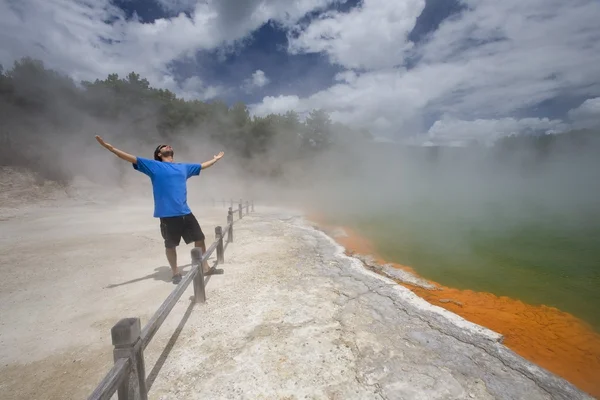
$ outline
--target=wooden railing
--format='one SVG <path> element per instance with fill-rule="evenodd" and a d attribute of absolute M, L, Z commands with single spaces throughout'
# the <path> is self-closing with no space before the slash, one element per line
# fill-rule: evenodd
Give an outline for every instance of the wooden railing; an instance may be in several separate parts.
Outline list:
<path fill-rule="evenodd" d="M 216 249 L 217 256 L 207 275 L 223 274 L 223 270 L 215 268 L 218 264 L 224 264 L 224 252 L 228 245 L 233 242 L 234 213 L 238 213 L 239 219 L 243 219 L 244 207 L 247 215 L 254 210 L 254 202 L 246 202 L 245 207 L 241 199 L 237 209 L 233 210 L 233 200 L 228 211 L 226 227 L 216 226 L 215 231 L 216 238 L 203 255 L 201 248 L 195 248 L 191 250 L 191 269 L 165 300 L 143 328 L 139 318 L 124 318 L 117 322 L 111 329 L 114 363 L 112 367 L 88 398 L 88 400 L 110 399 L 117 392 L 119 400 L 147 400 L 148 396 L 147 381 L 144 358 L 144 351 L 162 324 L 191 282 L 193 282 L 195 303 L 204 303 L 206 299 L 205 287 L 208 282 L 202 267 Z"/>

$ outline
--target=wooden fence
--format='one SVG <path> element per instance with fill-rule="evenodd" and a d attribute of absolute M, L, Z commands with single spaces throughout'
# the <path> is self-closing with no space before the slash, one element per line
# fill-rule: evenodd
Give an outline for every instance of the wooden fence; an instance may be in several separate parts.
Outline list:
<path fill-rule="evenodd" d="M 164 301 L 142 330 L 139 318 L 124 318 L 117 322 L 111 329 L 112 342 L 113 346 L 114 365 L 87 399 L 90 400 L 110 399 L 117 392 L 119 400 L 147 400 L 148 396 L 144 357 L 144 351 L 168 315 L 193 280 L 194 303 L 204 303 L 206 299 L 206 281 L 202 265 L 206 262 L 216 249 L 217 257 L 207 275 L 223 274 L 223 270 L 217 269 L 216 266 L 224 263 L 224 252 L 228 245 L 233 242 L 234 213 L 238 213 L 238 220 L 243 218 L 245 207 L 246 215 L 254 211 L 254 202 L 239 202 L 237 209 L 233 210 L 233 199 L 228 211 L 226 227 L 216 226 L 215 231 L 216 238 L 203 255 L 201 248 L 195 248 L 191 250 L 191 270 L 181 281 Z M 211 202 L 215 205 L 217 201 L 212 198 Z"/>

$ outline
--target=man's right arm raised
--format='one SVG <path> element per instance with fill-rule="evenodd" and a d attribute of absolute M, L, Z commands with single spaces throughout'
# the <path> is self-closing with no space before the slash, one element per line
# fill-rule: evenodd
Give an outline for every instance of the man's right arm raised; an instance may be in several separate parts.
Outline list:
<path fill-rule="evenodd" d="M 137 164 L 137 157 L 125 152 L 120 150 L 116 148 L 110 144 L 105 142 L 100 136 L 96 135 L 95 137 L 98 142 L 104 147 L 116 155 L 120 158 L 133 164 Z"/>

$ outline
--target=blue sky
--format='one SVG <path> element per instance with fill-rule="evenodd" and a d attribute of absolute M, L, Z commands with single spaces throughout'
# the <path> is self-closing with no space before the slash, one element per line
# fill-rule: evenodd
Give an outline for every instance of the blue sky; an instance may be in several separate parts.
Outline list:
<path fill-rule="evenodd" d="M 200 73 L 204 79 L 218 85 L 229 87 L 233 89 L 219 97 L 230 105 L 239 101 L 249 104 L 257 102 L 274 91 L 284 95 L 308 96 L 331 84 L 336 73 L 341 72 L 342 68 L 330 64 L 324 55 L 316 54 L 291 55 L 287 53 L 288 40 L 285 29 L 270 21 L 266 21 L 263 25 L 248 35 L 245 39 L 246 44 L 237 51 L 222 55 L 218 49 L 198 51 L 193 59 L 173 62 L 171 66 L 178 81 L 183 81 Z M 114 3 L 126 12 L 127 18 L 139 18 L 145 22 L 151 23 L 158 19 L 173 17 L 178 13 L 160 6 L 159 2 L 152 0 L 119 0 Z M 257 70 L 263 71 L 269 79 L 269 84 L 251 91 L 243 89 L 244 81 Z M 359 1 L 351 0 L 344 3 L 333 3 L 324 9 L 307 16 L 303 19 L 309 21 L 327 11 L 332 10 L 347 12 L 358 5 Z M 183 12 L 190 17 L 193 7 L 183 7 L 177 12 Z"/>
<path fill-rule="evenodd" d="M 262 87 L 250 92 L 244 90 L 234 91 L 224 94 L 221 98 L 229 104 L 240 101 L 250 104 L 257 102 L 274 91 L 283 95 L 309 96 L 332 84 L 336 74 L 343 71 L 342 67 L 330 64 L 325 55 L 316 53 L 293 55 L 287 53 L 288 42 L 287 30 L 268 20 L 246 38 L 246 45 L 237 51 L 224 56 L 219 54 L 218 49 L 210 51 L 199 51 L 193 60 L 176 61 L 171 64 L 175 75 L 180 82 L 200 72 L 204 79 L 220 85 L 242 88 L 245 79 L 256 70 L 262 70 L 270 79 L 269 87 Z M 425 39 L 426 35 L 434 31 L 443 20 L 463 10 L 465 6 L 454 0 L 428 0 L 409 36 L 411 40 L 417 43 Z M 147 23 L 151 23 L 158 19 L 174 17 L 181 11 L 190 17 L 193 7 L 183 7 L 176 12 L 162 7 L 159 2 L 152 0 L 119 0 L 114 3 L 125 12 L 128 19 L 138 18 Z M 343 3 L 333 3 L 324 9 L 306 16 L 304 22 L 317 18 L 324 13 L 331 10 L 347 13 L 360 5 L 360 0 L 349 0 Z"/>
<path fill-rule="evenodd" d="M 294 109 L 302 115 L 317 107 L 329 110 L 333 119 L 358 127 L 366 127 L 382 138 L 421 144 L 460 145 L 474 140 L 487 143 L 507 134 L 527 132 L 558 132 L 579 127 L 600 126 L 600 24 L 600 3 L 596 0 L 527 0 L 361 0 L 247 0 L 243 2 L 236 0 L 0 0 L 0 63 L 7 66 L 22 56 L 33 56 L 77 80 L 103 78 L 114 71 L 122 76 L 133 70 L 148 78 L 153 86 L 167 88 L 184 97 L 205 100 L 245 101 L 255 116 Z"/>

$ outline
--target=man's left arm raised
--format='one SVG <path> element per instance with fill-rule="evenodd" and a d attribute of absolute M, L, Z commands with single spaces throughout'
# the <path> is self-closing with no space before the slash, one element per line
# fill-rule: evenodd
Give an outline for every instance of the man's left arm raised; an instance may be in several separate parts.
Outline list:
<path fill-rule="evenodd" d="M 201 170 L 208 168 L 213 165 L 220 159 L 223 157 L 224 153 L 220 152 L 219 154 L 214 156 L 212 160 L 204 162 L 200 164 L 187 164 L 187 177 L 190 178 L 190 177 L 199 175 Z"/>
<path fill-rule="evenodd" d="M 208 168 L 215 164 L 218 161 L 224 156 L 224 152 L 222 150 L 220 153 L 214 156 L 212 160 L 204 162 L 201 164 L 200 164 L 202 169 Z"/>

